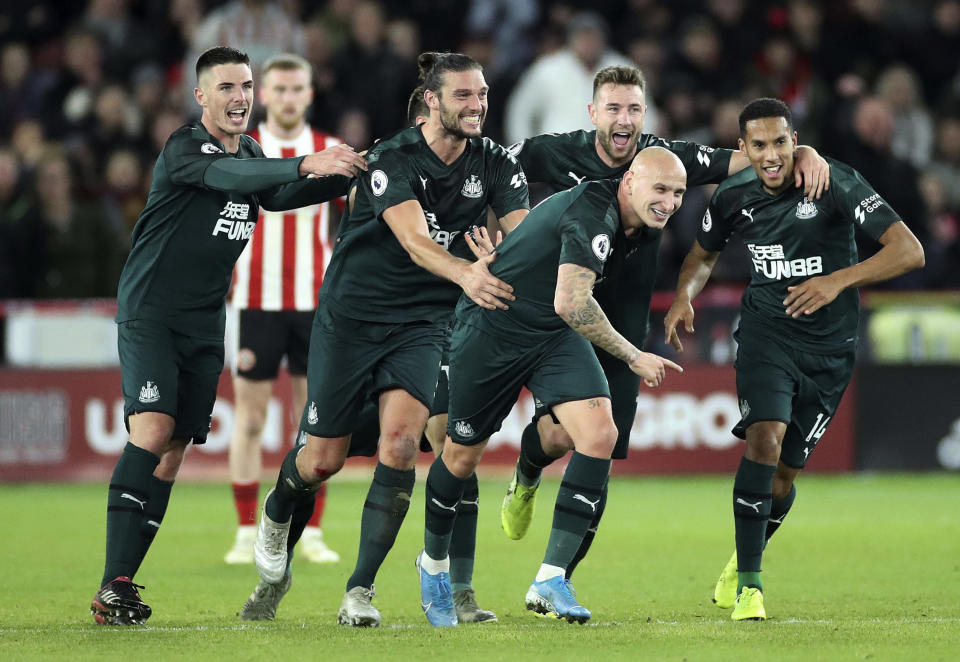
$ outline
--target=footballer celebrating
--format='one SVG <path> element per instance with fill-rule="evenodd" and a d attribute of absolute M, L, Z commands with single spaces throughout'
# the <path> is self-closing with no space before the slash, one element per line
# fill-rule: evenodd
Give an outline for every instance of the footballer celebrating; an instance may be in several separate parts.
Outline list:
<path fill-rule="evenodd" d="M 829 191 L 817 201 L 792 187 L 796 166 L 797 137 L 789 108 L 780 100 L 764 98 L 751 101 L 739 115 L 740 147 L 753 167 L 723 182 L 712 197 L 695 241 L 682 266 L 674 301 L 664 321 L 666 338 L 679 346 L 678 324 L 693 332 L 693 300 L 706 284 L 712 269 L 731 235 L 737 232 L 752 255 L 753 274 L 742 297 L 735 370 L 742 419 L 732 431 L 747 443 L 732 486 L 736 549 L 716 585 L 714 600 L 722 608 L 733 607 L 732 620 L 762 620 L 766 618 L 761 575 L 762 550 L 791 508 L 796 495 L 795 480 L 825 432 L 853 373 L 859 318 L 858 287 L 887 280 L 923 266 L 925 257 L 919 241 L 877 192 L 853 168 L 832 159 Z M 880 251 L 858 263 L 854 234 L 856 228 L 880 243 Z"/>

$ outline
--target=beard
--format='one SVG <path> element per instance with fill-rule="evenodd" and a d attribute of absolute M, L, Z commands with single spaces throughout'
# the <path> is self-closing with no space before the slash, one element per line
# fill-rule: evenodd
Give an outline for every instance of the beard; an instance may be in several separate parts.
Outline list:
<path fill-rule="evenodd" d="M 628 141 L 627 145 L 623 148 L 619 148 L 613 141 L 613 136 L 614 130 L 610 128 L 603 130 L 597 128 L 597 136 L 601 147 L 612 160 L 625 163 L 633 158 L 636 152 L 638 134 L 635 133 Z"/>
<path fill-rule="evenodd" d="M 440 123 L 447 135 L 451 136 L 458 139 L 469 139 L 481 135 L 483 125 L 485 120 L 485 111 L 481 111 L 480 124 L 476 133 L 477 134 L 469 133 L 460 126 L 460 116 L 457 112 L 450 111 L 441 105 L 439 111 Z"/>

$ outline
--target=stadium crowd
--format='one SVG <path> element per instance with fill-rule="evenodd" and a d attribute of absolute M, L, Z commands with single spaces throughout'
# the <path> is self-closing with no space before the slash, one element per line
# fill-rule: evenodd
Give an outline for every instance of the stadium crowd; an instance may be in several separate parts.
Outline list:
<path fill-rule="evenodd" d="M 255 73 L 266 58 L 283 50 L 301 53 L 314 65 L 317 96 L 309 119 L 359 150 L 404 126 L 407 97 L 417 82 L 416 55 L 423 49 L 463 51 L 483 63 L 493 99 L 484 133 L 500 143 L 511 143 L 542 132 L 590 128 L 581 87 L 602 65 L 632 61 L 643 69 L 648 82 L 646 133 L 736 148 L 738 114 L 746 99 L 774 96 L 790 104 L 801 141 L 856 168 L 898 210 L 925 247 L 927 267 L 886 284 L 899 289 L 960 288 L 960 90 L 960 0 L 842 0 L 786 0 L 756 4 L 741 0 L 624 0 L 605 4 L 580 0 L 330 0 L 320 3 L 292 0 L 94 0 L 72 3 L 36 0 L 27 5 L 6 4 L 0 16 L 0 298 L 113 297 L 137 216 L 144 206 L 154 160 L 171 132 L 200 111 L 192 98 L 192 64 L 205 48 L 224 43 L 250 53 Z M 660 288 L 671 289 L 711 191 L 692 190 L 669 228 L 663 246 Z M 732 283 L 748 280 L 746 255 L 718 265 L 713 278 Z"/>

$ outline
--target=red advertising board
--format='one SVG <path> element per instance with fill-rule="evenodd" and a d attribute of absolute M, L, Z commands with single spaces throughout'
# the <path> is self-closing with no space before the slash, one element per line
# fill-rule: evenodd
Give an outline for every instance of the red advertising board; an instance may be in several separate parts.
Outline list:
<path fill-rule="evenodd" d="M 34 370 L 0 369 L 0 481 L 107 480 L 127 438 L 123 422 L 119 370 Z M 632 432 L 630 457 L 613 465 L 616 473 L 670 474 L 735 471 L 743 445 L 729 433 L 739 417 L 732 367 L 692 365 L 681 375 L 671 373 L 661 389 L 642 389 L 638 398 L 638 411 Z M 234 413 L 231 380 L 225 372 L 213 414 L 213 424 L 207 444 L 191 449 L 180 478 L 225 480 L 227 476 L 227 452 Z M 854 469 L 855 439 L 853 408 L 855 397 L 852 384 L 808 468 L 821 471 L 841 471 Z M 289 414 L 289 384 L 282 378 L 271 405 L 264 437 L 265 467 L 277 467 L 295 435 L 294 417 Z M 525 392 L 498 434 L 492 438 L 482 464 L 509 468 L 516 460 L 521 432 L 534 411 L 531 397 Z M 348 461 L 348 466 L 373 461 L 360 458 Z"/>

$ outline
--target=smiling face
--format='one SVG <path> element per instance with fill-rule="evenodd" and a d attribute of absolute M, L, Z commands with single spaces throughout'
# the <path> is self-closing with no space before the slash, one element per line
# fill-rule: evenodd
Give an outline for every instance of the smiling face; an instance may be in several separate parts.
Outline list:
<path fill-rule="evenodd" d="M 661 230 L 680 206 L 686 189 L 686 171 L 680 159 L 670 151 L 660 147 L 650 147 L 639 152 L 629 170 L 625 173 L 618 193 L 624 224 L 628 229 L 645 226 Z"/>
<path fill-rule="evenodd" d="M 642 132 L 646 110 L 643 91 L 639 85 L 620 85 L 609 83 L 599 87 L 593 103 L 588 106 L 591 121 L 597 128 L 596 148 L 601 159 L 612 167 L 618 167 L 630 161 L 635 155 L 637 142 Z"/>
<path fill-rule="evenodd" d="M 739 141 L 739 149 L 744 152 L 758 175 L 764 188 L 772 194 L 777 194 L 792 185 L 797 135 L 791 128 L 785 117 L 764 117 L 747 121 L 744 126 L 744 131 Z"/>
<path fill-rule="evenodd" d="M 203 108 L 201 120 L 206 129 L 233 152 L 239 142 L 239 135 L 246 131 L 250 116 L 253 98 L 253 79 L 250 67 L 245 64 L 219 64 L 211 67 L 202 73 L 199 82 L 199 87 L 195 88 L 195 97 L 199 105 Z"/>
<path fill-rule="evenodd" d="M 431 111 L 430 118 L 436 115 L 445 132 L 456 138 L 464 139 L 481 136 L 488 105 L 487 98 L 488 87 L 480 70 L 473 69 L 460 72 L 446 72 L 439 93 L 428 90 L 424 96 Z"/>

